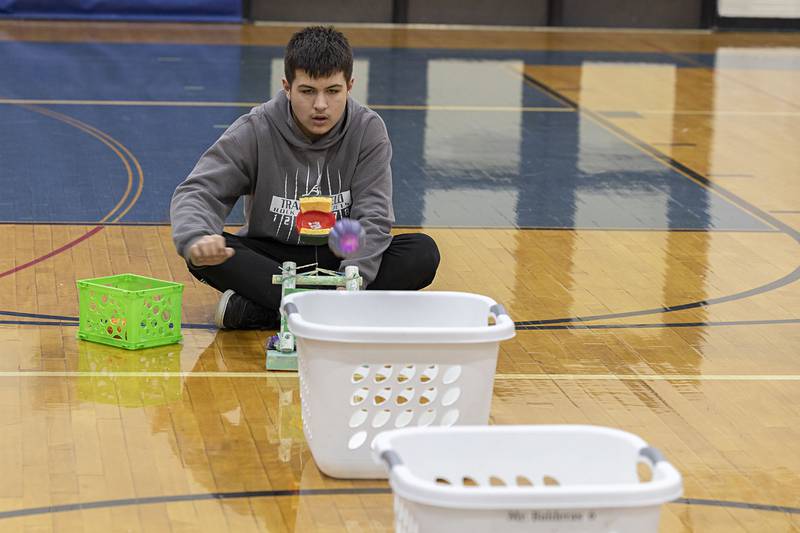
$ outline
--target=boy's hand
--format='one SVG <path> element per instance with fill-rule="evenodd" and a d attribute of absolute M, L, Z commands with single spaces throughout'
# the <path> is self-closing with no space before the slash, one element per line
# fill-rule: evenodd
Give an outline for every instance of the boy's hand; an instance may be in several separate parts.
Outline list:
<path fill-rule="evenodd" d="M 226 246 L 225 238 L 221 235 L 206 235 L 193 243 L 189 249 L 189 259 L 193 266 L 211 266 L 221 264 L 234 255 L 234 249 Z"/>

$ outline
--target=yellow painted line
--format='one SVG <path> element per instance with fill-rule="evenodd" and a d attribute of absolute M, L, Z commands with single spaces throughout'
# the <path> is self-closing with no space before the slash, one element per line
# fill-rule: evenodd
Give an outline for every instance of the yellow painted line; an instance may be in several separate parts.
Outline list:
<path fill-rule="evenodd" d="M 83 105 L 106 106 L 142 106 L 165 107 L 240 107 L 249 108 L 257 106 L 264 102 L 234 102 L 200 101 L 152 101 L 130 100 L 58 100 L 36 99 L 0 99 L 0 104 L 29 105 Z M 442 111 L 477 111 L 500 112 L 561 112 L 574 113 L 574 109 L 557 107 L 489 106 L 445 105 L 406 105 L 368 104 L 369 108 L 377 110 L 419 110 Z"/>
<path fill-rule="evenodd" d="M 788 374 L 714 374 L 704 375 L 682 374 L 653 374 L 647 375 L 627 374 L 512 374 L 496 374 L 495 380 L 510 381 L 699 381 L 729 381 L 736 382 L 759 381 L 800 381 L 800 375 Z M 81 378 L 91 377 L 102 378 L 222 378 L 245 379 L 272 378 L 297 378 L 297 372 L 231 372 L 223 371 L 217 372 L 207 371 L 143 372 L 94 372 L 72 371 L 1 371 L 0 378 L 52 377 Z"/>
<path fill-rule="evenodd" d="M 138 183 L 137 190 L 125 209 L 116 214 L 112 222 L 117 222 L 136 204 L 142 193 L 144 180 L 143 171 L 138 160 L 125 145 L 108 134 L 90 125 L 69 116 L 47 109 L 26 105 L 25 108 L 68 124 L 81 130 L 93 136 L 105 144 L 122 160 L 128 175 L 128 184 L 125 193 L 114 208 L 101 219 L 98 223 L 104 223 L 120 208 L 128 196 L 131 190 L 133 174 L 129 162 L 120 152 L 124 152 L 133 163 L 136 169 L 138 177 Z"/>
<path fill-rule="evenodd" d="M 84 100 L 28 99 L 0 98 L 0 104 L 25 105 L 65 105 L 171 107 L 234 107 L 251 108 L 259 105 L 264 102 L 187 101 L 111 100 Z M 575 109 L 563 107 L 483 106 L 455 105 L 420 105 L 368 104 L 369 108 L 377 110 L 457 111 L 504 112 L 538 112 L 575 113 Z M 591 109 L 597 114 L 612 113 L 637 113 L 641 115 L 651 114 L 662 115 L 714 115 L 737 116 L 800 116 L 800 111 L 719 110 L 673 110 L 669 109 L 657 110 L 621 109 Z M 519 73 L 519 69 L 513 71 Z"/>
<path fill-rule="evenodd" d="M 725 116 L 800 116 L 800 111 L 773 111 L 741 110 L 671 110 L 668 109 L 664 110 L 629 110 L 642 115 L 650 114 L 665 115 L 692 115 Z M 599 114 L 619 112 L 614 110 L 591 110 Z M 612 119 L 618 117 L 603 117 Z"/>

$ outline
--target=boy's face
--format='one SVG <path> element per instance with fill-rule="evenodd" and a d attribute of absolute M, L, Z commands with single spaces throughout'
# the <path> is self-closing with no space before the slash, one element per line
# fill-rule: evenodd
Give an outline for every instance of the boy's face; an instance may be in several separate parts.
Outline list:
<path fill-rule="evenodd" d="M 295 78 L 291 86 L 285 78 L 282 83 L 291 104 L 295 119 L 303 132 L 312 140 L 316 140 L 328 132 L 339 120 L 345 111 L 348 93 L 353 85 L 353 80 L 346 80 L 343 72 L 338 72 L 328 77 L 322 78 L 311 78 L 306 71 L 298 69 L 295 73 Z"/>

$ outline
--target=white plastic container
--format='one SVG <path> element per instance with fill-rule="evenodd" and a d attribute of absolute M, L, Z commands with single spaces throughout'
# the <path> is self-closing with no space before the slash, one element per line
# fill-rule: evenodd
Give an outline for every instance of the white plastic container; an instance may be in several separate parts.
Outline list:
<path fill-rule="evenodd" d="M 652 533 L 658 530 L 660 506 L 682 495 L 681 475 L 658 452 L 639 437 L 619 430 L 593 426 L 571 425 L 534 425 L 443 428 L 416 428 L 381 433 L 372 443 L 374 458 L 386 466 L 395 498 L 395 529 L 397 533 L 498 532 L 561 532 Z M 651 469 L 652 480 L 641 482 L 637 473 L 638 462 Z"/>
<path fill-rule="evenodd" d="M 514 323 L 501 306 L 488 297 L 468 293 L 446 292 L 370 291 L 309 291 L 285 296 L 282 305 L 291 332 L 296 335 L 304 434 L 318 467 L 329 476 L 345 478 L 386 478 L 386 471 L 371 458 L 370 443 L 379 432 L 398 427 L 488 423 L 499 342 L 514 336 Z"/>

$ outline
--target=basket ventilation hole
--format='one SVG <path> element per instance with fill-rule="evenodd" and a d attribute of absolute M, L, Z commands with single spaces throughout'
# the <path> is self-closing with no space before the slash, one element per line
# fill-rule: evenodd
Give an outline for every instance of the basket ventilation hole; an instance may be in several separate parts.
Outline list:
<path fill-rule="evenodd" d="M 351 405 L 358 405 L 364 401 L 369 395 L 369 389 L 365 388 L 361 388 L 353 393 L 353 395 L 351 398 Z"/>
<path fill-rule="evenodd" d="M 413 387 L 408 387 L 401 392 L 397 397 L 395 401 L 398 406 L 406 404 L 412 400 L 415 394 L 415 391 Z"/>
<path fill-rule="evenodd" d="M 462 480 L 463 486 L 468 487 L 478 487 L 479 485 L 474 479 L 468 476 L 464 476 Z"/>
<path fill-rule="evenodd" d="M 418 426 L 424 427 L 430 425 L 435 420 L 436 416 L 436 410 L 430 409 L 420 415 L 418 422 Z"/>
<path fill-rule="evenodd" d="M 398 415 L 395 421 L 395 425 L 398 429 L 406 426 L 410 423 L 412 419 L 414 414 L 412 410 L 405 410 Z"/>
<path fill-rule="evenodd" d="M 162 319 L 166 322 L 168 322 L 171 316 L 169 311 L 165 310 L 162 314 Z"/>
<path fill-rule="evenodd" d="M 420 405 L 426 405 L 434 402 L 436 398 L 438 393 L 436 387 L 432 387 L 424 391 L 419 400 Z"/>
<path fill-rule="evenodd" d="M 559 481 L 555 478 L 551 476 L 547 475 L 546 474 L 543 478 L 543 482 L 545 486 L 560 486 L 560 485 Z"/>
<path fill-rule="evenodd" d="M 649 464 L 640 461 L 637 465 L 637 475 L 640 482 L 644 483 L 652 481 L 653 477 L 652 469 Z"/>
<path fill-rule="evenodd" d="M 450 481 L 448 479 L 440 477 L 437 477 L 435 481 L 436 484 L 443 485 L 451 485 Z"/>
<path fill-rule="evenodd" d="M 391 411 L 387 409 L 378 412 L 374 417 L 372 421 L 372 426 L 375 428 L 379 428 L 383 426 L 388 422 L 391 417 Z"/>
<path fill-rule="evenodd" d="M 496 321 L 495 317 L 490 315 L 488 318 L 487 324 L 490 326 L 492 326 L 496 325 Z"/>
<path fill-rule="evenodd" d="M 490 486 L 506 486 L 506 483 L 500 478 L 496 476 L 492 476 L 489 478 L 489 482 Z"/>
<path fill-rule="evenodd" d="M 443 378 L 443 384 L 449 384 L 453 383 L 458 380 L 461 374 L 462 370 L 461 365 L 453 365 L 448 368 L 445 372 Z"/>
<path fill-rule="evenodd" d="M 354 450 L 362 446 L 366 440 L 367 436 L 367 431 L 360 431 L 354 434 L 353 434 L 349 441 L 348 446 L 350 450 Z"/>
<path fill-rule="evenodd" d="M 368 365 L 362 365 L 355 369 L 351 378 L 352 383 L 358 383 L 362 381 L 369 375 L 370 369 Z"/>
<path fill-rule="evenodd" d="M 427 383 L 434 380 L 438 374 L 438 365 L 428 365 L 422 373 L 420 377 L 420 382 Z"/>
<path fill-rule="evenodd" d="M 457 422 L 460 415 L 459 409 L 451 409 L 444 414 L 440 422 L 441 426 L 447 427 L 451 426 Z"/>
<path fill-rule="evenodd" d="M 414 365 L 407 365 L 398 373 L 397 378 L 397 383 L 404 383 L 412 379 L 416 373 L 416 369 Z"/>
<path fill-rule="evenodd" d="M 375 383 L 381 383 L 389 379 L 393 372 L 393 367 L 390 365 L 385 365 L 379 369 L 376 373 L 374 379 Z"/>
<path fill-rule="evenodd" d="M 386 387 L 377 393 L 373 399 L 374 405 L 381 405 L 386 402 L 391 398 L 392 394 L 392 388 Z"/>
<path fill-rule="evenodd" d="M 449 406 L 453 404 L 457 401 L 460 396 L 460 392 L 461 392 L 459 387 L 453 387 L 445 392 L 442 399 L 442 406 Z"/>
<path fill-rule="evenodd" d="M 360 427 L 368 417 L 368 413 L 366 409 L 362 409 L 355 412 L 351 417 L 348 425 L 352 428 Z"/>
<path fill-rule="evenodd" d="M 517 486 L 533 486 L 533 483 L 525 476 L 519 475 L 517 476 L 516 477 L 516 482 Z"/>

